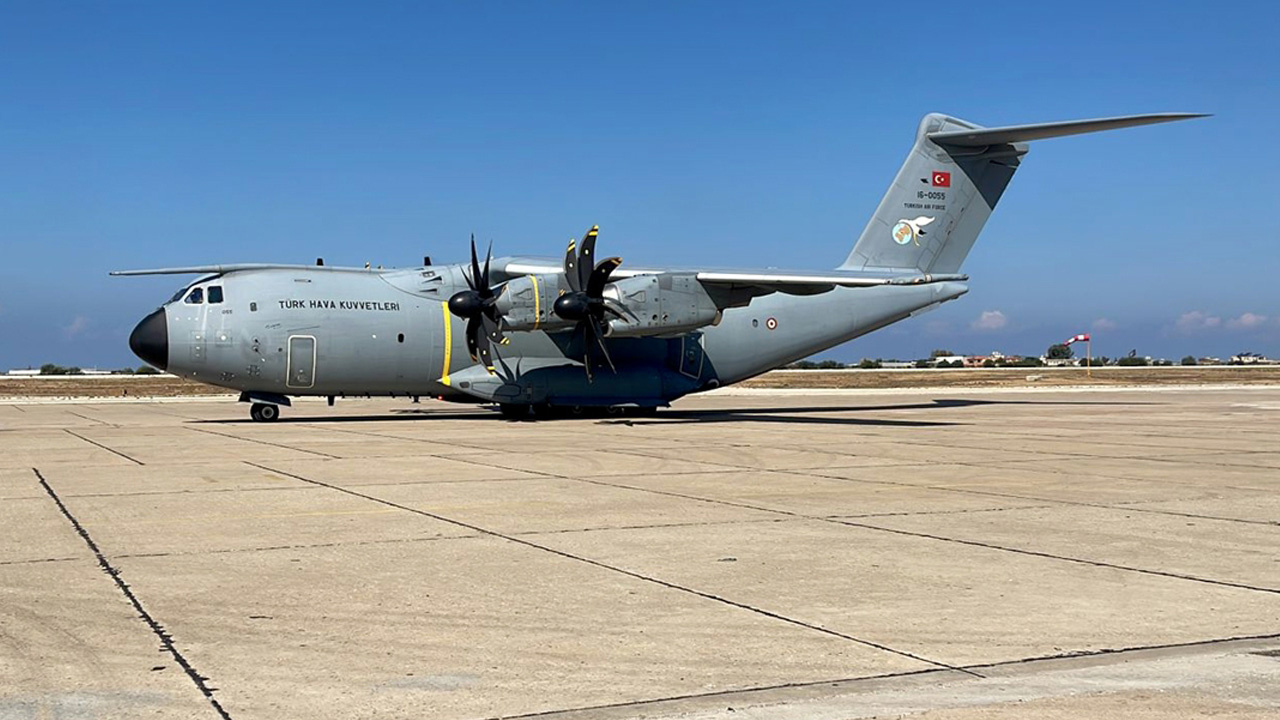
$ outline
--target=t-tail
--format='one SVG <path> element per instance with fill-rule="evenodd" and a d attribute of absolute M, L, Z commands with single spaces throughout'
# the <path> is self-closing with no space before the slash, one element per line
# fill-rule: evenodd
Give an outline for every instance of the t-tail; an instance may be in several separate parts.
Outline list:
<path fill-rule="evenodd" d="M 957 273 L 1028 149 L 1027 141 L 1200 117 L 1204 114 L 1159 114 L 988 128 L 941 114 L 929 114 L 921 120 L 912 150 L 841 269 L 891 269 L 936 274 Z"/>

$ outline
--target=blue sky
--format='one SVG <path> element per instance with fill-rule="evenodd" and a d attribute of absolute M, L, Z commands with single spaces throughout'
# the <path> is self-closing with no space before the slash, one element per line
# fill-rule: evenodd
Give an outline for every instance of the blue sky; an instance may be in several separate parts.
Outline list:
<path fill-rule="evenodd" d="M 469 233 L 494 241 L 496 253 L 558 255 L 568 237 L 600 223 L 603 249 L 638 264 L 833 268 L 842 261 L 901 163 L 920 115 L 936 110 L 992 125 L 1165 111 L 1214 112 L 1210 119 L 1036 143 L 963 269 L 973 277 L 968 297 L 822 355 L 838 359 L 926 356 L 930 350 L 1034 352 L 1077 332 L 1093 332 L 1095 353 L 1180 356 L 1252 350 L 1280 356 L 1280 154 L 1273 127 L 1280 108 L 1280 6 L 1270 3 L 1157 4 L 1117 3 L 938 5 L 838 3 L 118 3 L 0 2 L 0 364 L 0 369 L 52 362 L 110 367 L 138 364 L 126 348 L 129 329 L 182 282 L 174 278 L 108 279 L 109 269 L 242 261 L 404 265 L 464 257 Z"/>

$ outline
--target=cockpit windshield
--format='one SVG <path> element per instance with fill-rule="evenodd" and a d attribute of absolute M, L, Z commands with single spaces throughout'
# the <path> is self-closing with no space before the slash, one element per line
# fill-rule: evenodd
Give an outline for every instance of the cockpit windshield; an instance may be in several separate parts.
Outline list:
<path fill-rule="evenodd" d="M 183 302 L 189 304 L 203 304 L 204 296 L 203 288 L 197 287 L 192 289 Z"/>

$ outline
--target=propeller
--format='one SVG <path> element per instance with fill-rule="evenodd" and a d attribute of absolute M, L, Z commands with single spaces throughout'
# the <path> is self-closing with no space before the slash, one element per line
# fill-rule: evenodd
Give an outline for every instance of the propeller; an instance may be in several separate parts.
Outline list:
<path fill-rule="evenodd" d="M 626 321 L 625 310 L 612 300 L 602 295 L 612 273 L 623 261 L 617 257 L 610 257 L 593 266 L 593 256 L 599 228 L 594 225 L 584 236 L 580 245 L 574 239 L 569 242 L 564 261 L 564 273 L 570 290 L 557 297 L 552 309 L 559 318 L 577 322 L 574 332 L 582 332 L 584 366 L 589 380 L 591 379 L 591 347 L 598 346 L 605 361 L 612 371 L 617 372 L 604 341 L 607 314 Z"/>
<path fill-rule="evenodd" d="M 479 262 L 473 233 L 471 237 L 471 274 L 463 273 L 469 289 L 454 294 L 448 301 L 448 307 L 451 313 L 467 321 L 466 336 L 468 350 L 473 360 L 481 362 L 489 369 L 493 369 L 492 345 L 503 341 L 500 318 L 496 305 L 498 294 L 493 291 L 489 281 L 490 262 L 492 257 L 491 243 L 483 267 Z"/>

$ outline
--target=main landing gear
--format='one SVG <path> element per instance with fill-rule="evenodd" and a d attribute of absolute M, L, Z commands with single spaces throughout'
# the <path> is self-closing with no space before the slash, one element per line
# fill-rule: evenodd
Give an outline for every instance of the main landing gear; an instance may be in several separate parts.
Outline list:
<path fill-rule="evenodd" d="M 257 403 L 251 405 L 250 413 L 252 420 L 259 422 L 275 422 L 279 417 L 279 407 L 273 404 Z"/>

